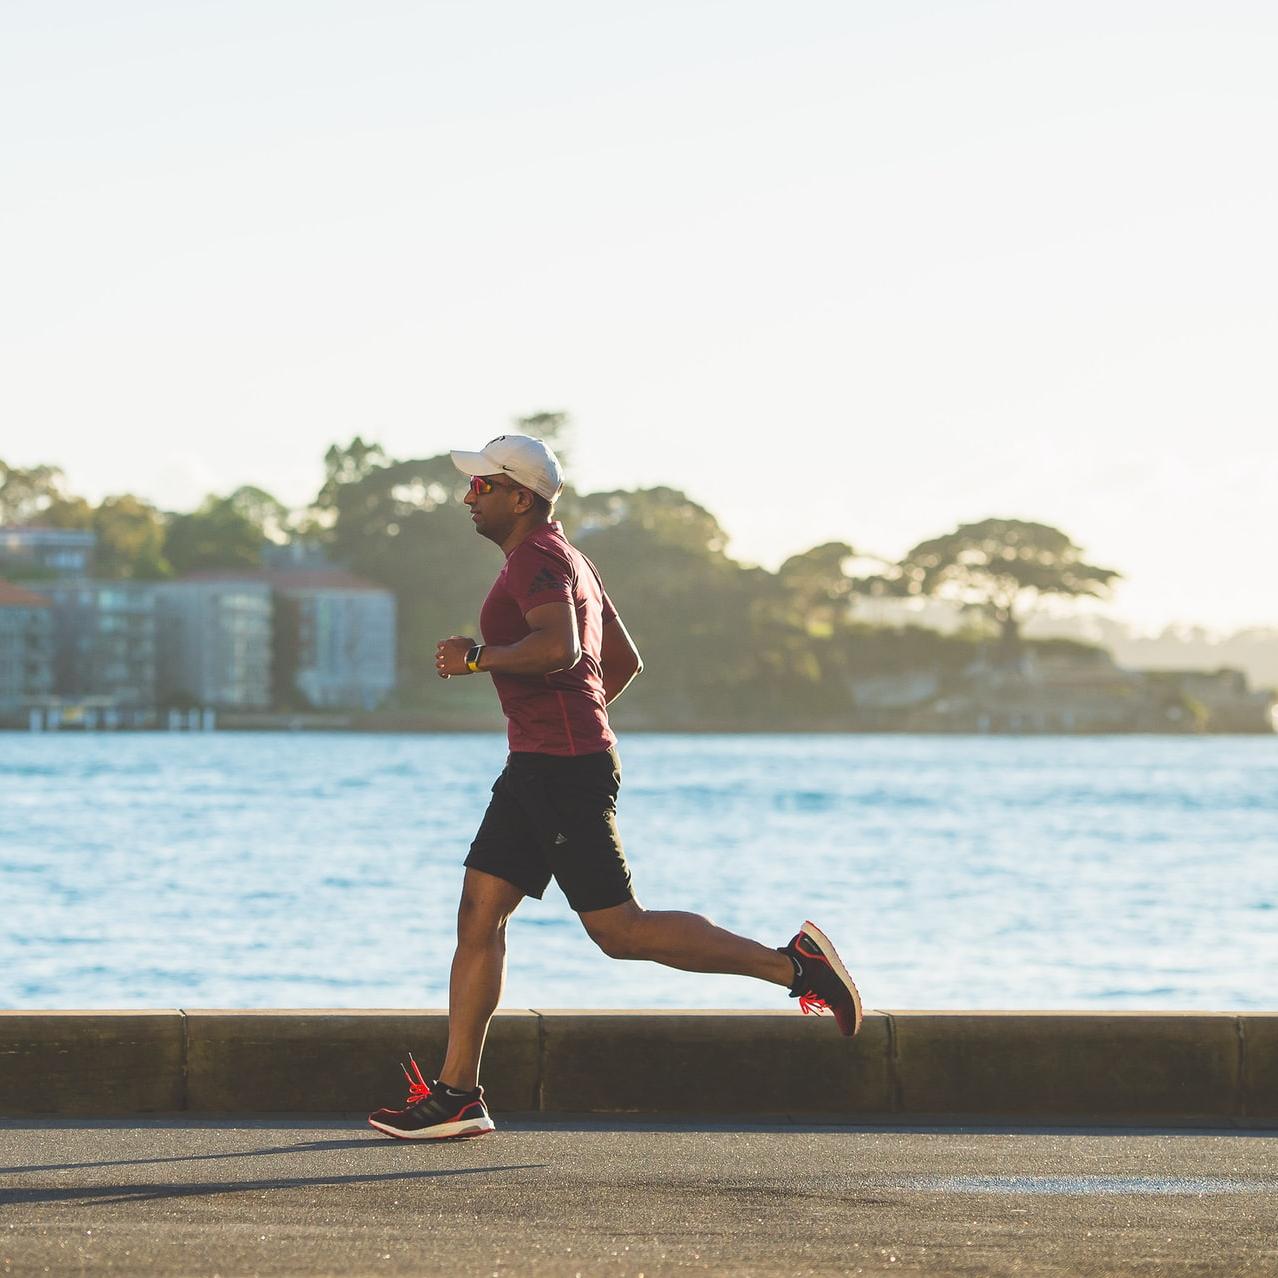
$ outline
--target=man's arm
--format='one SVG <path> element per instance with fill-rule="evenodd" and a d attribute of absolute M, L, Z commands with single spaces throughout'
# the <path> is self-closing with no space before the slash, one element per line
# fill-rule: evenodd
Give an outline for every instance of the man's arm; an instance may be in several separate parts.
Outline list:
<path fill-rule="evenodd" d="M 524 615 L 531 632 L 515 644 L 503 646 L 485 645 L 479 665 L 480 672 L 525 675 L 546 674 L 570 668 L 580 659 L 581 649 L 574 606 L 564 601 L 536 606 Z M 452 636 L 437 645 L 436 669 L 441 678 L 469 674 L 465 664 L 466 653 L 476 642 L 470 637 Z"/>
<path fill-rule="evenodd" d="M 641 657 L 631 637 L 619 617 L 615 616 L 605 623 L 602 630 L 601 655 L 602 675 L 606 702 L 610 703 L 617 698 L 643 669 Z"/>

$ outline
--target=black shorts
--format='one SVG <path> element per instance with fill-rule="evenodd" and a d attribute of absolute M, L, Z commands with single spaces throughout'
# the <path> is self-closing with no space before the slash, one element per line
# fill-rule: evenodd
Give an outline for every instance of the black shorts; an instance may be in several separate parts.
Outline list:
<path fill-rule="evenodd" d="M 591 911 L 619 905 L 633 898 L 630 875 L 616 824 L 616 801 L 621 779 L 620 763 L 615 749 L 592 754 L 566 757 L 513 751 L 492 789 L 492 798 L 464 864 L 505 880 L 539 900 L 553 875 L 575 912 Z"/>

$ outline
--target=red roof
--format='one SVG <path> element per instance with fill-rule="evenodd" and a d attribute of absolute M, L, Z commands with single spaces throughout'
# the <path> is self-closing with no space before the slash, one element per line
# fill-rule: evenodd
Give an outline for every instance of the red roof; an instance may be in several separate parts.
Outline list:
<path fill-rule="evenodd" d="M 6 581 L 0 580 L 0 606 L 21 607 L 51 607 L 51 601 L 47 598 L 22 588 Z"/>

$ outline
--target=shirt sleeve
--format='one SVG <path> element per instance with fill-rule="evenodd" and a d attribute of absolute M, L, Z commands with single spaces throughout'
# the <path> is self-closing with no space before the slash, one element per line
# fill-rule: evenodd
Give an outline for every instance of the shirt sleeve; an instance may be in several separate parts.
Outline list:
<path fill-rule="evenodd" d="M 534 608 L 551 603 L 574 603 L 573 575 L 571 566 L 561 559 L 531 547 L 523 554 L 522 547 L 515 550 L 509 562 L 507 576 L 507 588 L 524 615 Z"/>
<path fill-rule="evenodd" d="M 593 577 L 601 603 L 601 626 L 617 619 L 619 615 L 604 587 L 602 579 L 598 569 L 588 557 L 581 556 Z"/>

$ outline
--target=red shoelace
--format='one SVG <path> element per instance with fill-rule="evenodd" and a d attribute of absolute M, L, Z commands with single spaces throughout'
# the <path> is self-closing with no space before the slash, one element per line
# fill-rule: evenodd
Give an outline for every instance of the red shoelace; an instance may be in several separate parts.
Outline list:
<path fill-rule="evenodd" d="M 799 996 L 799 1006 L 804 1015 L 811 1013 L 820 1014 L 831 1009 L 826 1001 L 813 993 L 809 992 Z"/>
<path fill-rule="evenodd" d="M 806 960 L 817 962 L 829 967 L 829 962 L 818 946 L 807 935 L 800 933 L 791 944 Z M 804 1015 L 812 1013 L 819 1014 L 831 1010 L 829 1003 L 810 989 L 799 996 L 799 1006 Z"/>
<path fill-rule="evenodd" d="M 412 1074 L 401 1062 L 401 1068 L 410 1086 L 410 1091 L 405 1103 L 406 1107 L 410 1106 L 429 1097 L 431 1093 L 431 1088 L 422 1075 L 420 1069 L 410 1052 L 409 1058 Z"/>

